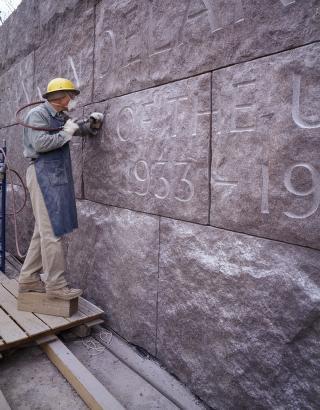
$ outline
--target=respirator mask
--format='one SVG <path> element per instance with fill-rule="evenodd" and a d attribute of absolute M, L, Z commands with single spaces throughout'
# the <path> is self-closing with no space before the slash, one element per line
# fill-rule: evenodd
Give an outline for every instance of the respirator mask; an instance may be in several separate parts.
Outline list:
<path fill-rule="evenodd" d="M 72 111 L 76 109 L 78 106 L 78 102 L 75 98 L 74 96 L 73 98 L 69 95 L 71 94 L 66 94 L 69 96 L 70 100 L 67 106 L 68 110 L 68 111 Z"/>

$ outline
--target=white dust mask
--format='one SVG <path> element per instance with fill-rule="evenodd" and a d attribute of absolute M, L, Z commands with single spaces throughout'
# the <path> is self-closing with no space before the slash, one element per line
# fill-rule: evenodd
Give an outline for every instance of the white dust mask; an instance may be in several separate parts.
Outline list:
<path fill-rule="evenodd" d="M 76 109 L 78 105 L 78 101 L 75 99 L 71 99 L 68 104 L 68 111 L 71 111 Z"/>

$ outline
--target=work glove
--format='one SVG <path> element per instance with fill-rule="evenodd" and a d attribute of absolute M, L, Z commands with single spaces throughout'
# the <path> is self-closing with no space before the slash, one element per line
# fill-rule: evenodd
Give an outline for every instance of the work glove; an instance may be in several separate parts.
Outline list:
<path fill-rule="evenodd" d="M 63 128 L 63 131 L 70 136 L 69 140 L 71 140 L 71 138 L 79 128 L 78 124 L 75 123 L 72 119 L 68 119 Z"/>
<path fill-rule="evenodd" d="M 102 125 L 104 117 L 104 116 L 102 113 L 98 112 L 94 112 L 90 114 L 89 118 L 90 128 L 93 129 L 100 129 Z"/>

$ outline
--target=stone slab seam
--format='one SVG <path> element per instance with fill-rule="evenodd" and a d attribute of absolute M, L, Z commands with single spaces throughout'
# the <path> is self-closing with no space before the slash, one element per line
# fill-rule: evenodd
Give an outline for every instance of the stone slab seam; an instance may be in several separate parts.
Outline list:
<path fill-rule="evenodd" d="M 94 203 L 108 207 L 126 210 L 142 214 L 154 216 L 162 218 L 165 218 L 170 220 L 183 222 L 190 223 L 195 225 L 212 227 L 220 230 L 233 233 L 232 232 L 248 236 L 249 237 L 258 238 L 275 242 L 285 244 L 296 246 L 301 248 L 305 248 L 319 251 L 319 249 L 308 246 L 295 243 L 291 242 L 288 242 L 263 236 L 251 234 L 237 230 L 233 230 L 212 225 L 208 224 L 202 224 L 198 222 L 185 220 L 180 218 L 161 215 L 153 213 L 130 208 L 117 206 L 104 203 L 97 201 L 93 201 L 84 197 L 78 200 L 86 201 Z"/>
<path fill-rule="evenodd" d="M 91 100 L 92 102 L 94 98 L 95 80 L 95 74 L 94 76 L 95 70 L 95 60 L 96 42 L 96 14 L 97 0 L 93 8 L 93 50 L 92 56 L 93 60 L 92 62 L 93 70 L 93 75 L 91 93 Z"/>
<path fill-rule="evenodd" d="M 261 59 L 285 53 L 290 51 L 295 50 L 309 46 L 313 44 L 319 44 L 320 41 L 313 41 L 294 47 L 290 47 L 277 52 L 262 55 L 254 58 L 239 62 L 221 66 L 211 70 L 202 71 L 191 75 L 174 79 L 169 81 L 163 82 L 160 81 L 155 84 L 145 87 L 134 90 L 127 93 L 121 94 L 117 94 L 113 96 L 104 99 L 93 101 L 89 103 L 84 104 L 83 107 L 86 107 L 92 104 L 97 104 L 110 101 L 116 98 L 127 96 L 143 91 L 151 89 L 155 89 L 162 86 L 197 77 L 201 75 L 213 73 L 220 70 L 260 60 Z"/>
<path fill-rule="evenodd" d="M 209 125 L 209 145 L 208 150 L 209 148 L 208 157 L 208 196 L 209 194 L 208 203 L 208 225 L 212 224 L 211 223 L 211 205 L 212 201 L 211 199 L 212 195 L 211 189 L 212 191 L 211 179 L 212 181 L 212 171 L 211 173 L 212 165 L 212 142 L 213 136 L 212 129 L 213 129 L 212 125 L 213 121 L 212 92 L 212 78 L 213 74 L 211 71 L 210 80 L 210 103 L 211 117 Z"/>
<path fill-rule="evenodd" d="M 155 327 L 156 325 L 155 345 L 155 357 L 157 357 L 158 351 L 157 345 L 158 335 L 158 323 L 159 303 L 159 289 L 160 269 L 160 253 L 161 251 L 160 246 L 161 242 L 160 244 L 161 232 L 160 234 L 161 228 L 161 215 L 159 218 L 158 238 L 159 242 L 158 243 L 158 270 L 157 275 L 158 273 L 157 280 L 157 286 L 156 305 L 156 322 Z"/>

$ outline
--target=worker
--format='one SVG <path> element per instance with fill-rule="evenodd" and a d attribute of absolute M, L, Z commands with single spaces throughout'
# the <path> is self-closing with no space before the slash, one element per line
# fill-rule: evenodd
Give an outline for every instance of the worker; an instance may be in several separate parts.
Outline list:
<path fill-rule="evenodd" d="M 24 156 L 30 160 L 26 174 L 26 181 L 30 196 L 35 222 L 34 232 L 31 241 L 19 278 L 19 293 L 30 292 L 46 292 L 48 298 L 55 298 L 69 300 L 78 297 L 82 294 L 82 290 L 71 288 L 65 278 L 65 261 L 62 240 L 62 236 L 70 232 L 78 227 L 74 187 L 69 147 L 69 143 L 74 135 L 96 135 L 97 131 L 101 126 L 103 119 L 103 113 L 92 113 L 87 121 L 78 123 L 71 119 L 65 112 L 75 106 L 75 99 L 80 92 L 70 80 L 62 78 L 55 78 L 48 83 L 47 90 L 43 95 L 45 102 L 29 111 L 25 119 L 25 124 L 35 128 L 24 128 L 23 135 Z M 41 270 L 46 276 L 46 283 L 42 281 L 40 276 Z"/>

